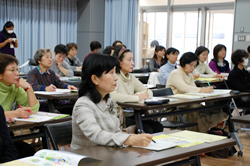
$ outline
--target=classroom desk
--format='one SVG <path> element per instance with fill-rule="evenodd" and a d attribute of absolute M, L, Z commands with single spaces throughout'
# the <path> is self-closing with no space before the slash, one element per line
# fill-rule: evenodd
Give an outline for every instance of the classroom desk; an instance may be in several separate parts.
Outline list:
<path fill-rule="evenodd" d="M 131 74 L 140 80 L 143 84 L 147 84 L 149 77 L 150 73 L 129 73 Z"/>
<path fill-rule="evenodd" d="M 74 74 L 74 76 L 81 76 L 81 74 L 82 70 L 73 70 Z"/>
<path fill-rule="evenodd" d="M 37 98 L 47 98 L 48 100 L 49 113 L 50 112 L 55 112 L 55 105 L 58 100 L 76 100 L 78 97 L 78 93 L 72 92 L 70 93 L 54 94 L 35 94 Z"/>
<path fill-rule="evenodd" d="M 117 102 L 118 105 L 124 108 L 133 108 L 134 110 L 134 116 L 136 123 L 137 128 L 139 132 L 143 131 L 142 120 L 146 119 L 150 119 L 167 116 L 177 115 L 184 114 L 197 111 L 201 111 L 212 110 L 220 108 L 228 108 L 228 114 L 231 115 L 230 108 L 230 102 L 233 98 L 237 98 L 241 97 L 248 96 L 250 95 L 250 93 L 242 92 L 238 94 L 226 94 L 218 96 L 204 98 L 198 99 L 179 99 L 175 102 L 171 102 L 167 104 L 157 105 L 152 105 L 148 106 L 142 103 L 123 103 Z M 201 107 L 200 108 L 188 109 L 182 109 L 178 111 L 173 112 L 159 113 L 142 116 L 141 117 L 141 112 L 144 110 L 149 110 L 158 109 L 169 108 L 184 105 L 206 102 L 214 102 L 221 101 L 224 100 L 228 100 L 228 102 L 224 104 L 219 104 Z M 229 130 L 232 137 L 233 138 L 237 141 L 237 144 L 240 149 L 239 153 L 238 154 L 242 156 L 242 151 L 241 151 L 243 147 L 240 141 L 236 132 L 235 131 L 234 125 L 231 121 L 231 117 L 229 115 L 228 122 Z M 165 96 L 168 97 L 170 96 Z"/>
<path fill-rule="evenodd" d="M 60 77 L 60 80 L 65 82 L 66 83 L 70 85 L 75 85 L 73 86 L 78 87 L 80 85 L 81 81 L 81 77 L 77 76 L 78 77 Z"/>
<path fill-rule="evenodd" d="M 8 127 L 9 131 L 24 129 L 27 129 L 35 127 L 37 129 L 39 129 L 39 132 L 35 133 L 28 134 L 24 135 L 20 135 L 12 137 L 12 139 L 14 142 L 17 141 L 30 139 L 35 138 L 42 137 L 43 148 L 46 149 L 48 149 L 49 146 L 47 136 L 45 134 L 45 129 L 44 125 L 48 123 L 56 123 L 61 122 L 68 121 L 72 119 L 71 117 L 66 117 L 64 118 L 59 119 L 55 120 L 51 120 L 42 122 L 34 123 L 36 122 L 30 122 L 16 121 L 16 123 L 12 124 L 8 124 Z"/>
<path fill-rule="evenodd" d="M 140 148 L 128 147 L 126 148 L 112 147 L 96 145 L 86 145 L 82 148 L 77 150 L 71 150 L 71 152 L 91 157 L 97 159 L 101 160 L 101 162 L 92 164 L 98 166 L 126 166 L 139 165 L 148 166 L 160 164 L 186 158 L 189 159 L 180 162 L 185 162 L 196 159 L 198 165 L 200 165 L 199 157 L 198 154 L 205 153 L 224 148 L 233 146 L 237 143 L 231 139 L 225 139 L 223 140 L 210 143 L 205 143 L 189 147 L 183 148 L 176 147 L 174 148 L 168 149 L 161 151 L 153 151 Z M 180 131 L 178 130 L 173 130 L 165 132 L 155 134 L 153 135 L 168 134 Z M 171 164 L 176 164 L 175 162 Z"/>
<path fill-rule="evenodd" d="M 250 115 L 242 115 L 244 116 L 232 117 L 231 120 L 233 122 L 246 124 L 250 124 Z"/>
<path fill-rule="evenodd" d="M 208 82 L 207 84 L 208 81 L 199 80 L 195 80 L 195 82 L 196 86 L 200 87 L 204 87 L 208 86 Z M 223 80 L 224 79 L 217 79 L 213 81 L 209 81 L 210 85 L 223 85 L 224 87 L 225 84 Z"/>

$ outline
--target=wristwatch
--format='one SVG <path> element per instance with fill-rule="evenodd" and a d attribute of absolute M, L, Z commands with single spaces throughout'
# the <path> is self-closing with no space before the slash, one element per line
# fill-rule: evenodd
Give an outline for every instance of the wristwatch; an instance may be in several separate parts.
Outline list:
<path fill-rule="evenodd" d="M 25 91 L 26 91 L 32 86 L 28 85 L 26 89 L 25 87 Z"/>

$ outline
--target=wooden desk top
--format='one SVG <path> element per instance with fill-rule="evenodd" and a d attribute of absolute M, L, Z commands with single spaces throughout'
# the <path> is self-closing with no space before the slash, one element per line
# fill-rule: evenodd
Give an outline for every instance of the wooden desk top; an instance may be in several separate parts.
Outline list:
<path fill-rule="evenodd" d="M 245 116 L 232 117 L 231 120 L 233 122 L 242 123 L 246 124 L 250 124 L 250 115 L 243 115 Z"/>
<path fill-rule="evenodd" d="M 161 151 L 152 151 L 145 149 L 130 147 L 124 148 L 95 145 L 86 145 L 83 149 L 73 150 L 71 152 L 91 157 L 96 159 L 103 160 L 99 163 L 94 164 L 92 165 L 105 166 L 114 166 L 143 165 L 143 166 L 160 164 L 163 163 L 179 159 L 187 157 L 195 156 L 200 154 L 232 146 L 237 143 L 232 138 L 223 140 L 211 143 L 205 143 L 185 148 L 181 148 L 177 147 Z M 174 130 L 166 132 L 156 134 L 156 135 L 161 134 L 169 134 L 174 132 L 178 132 L 178 130 Z"/>
<path fill-rule="evenodd" d="M 35 93 L 36 97 L 41 98 L 46 98 L 51 100 L 54 99 L 59 99 L 57 100 L 66 99 L 77 99 L 78 97 L 78 93 L 72 92 L 70 93 L 55 94 L 36 94 Z"/>
<path fill-rule="evenodd" d="M 238 94 L 226 94 L 218 96 L 209 97 L 198 99 L 184 99 L 178 98 L 178 101 L 160 105 L 151 105 L 147 106 L 147 105 L 143 103 L 139 103 L 133 102 L 135 103 L 129 102 L 125 103 L 117 102 L 118 105 L 125 108 L 131 107 L 135 109 L 142 110 L 140 109 L 145 110 L 157 109 L 164 108 L 174 107 L 178 106 L 192 104 L 196 103 L 209 102 L 213 102 L 223 100 L 227 100 L 233 98 L 237 98 L 245 96 L 249 96 L 250 94 L 250 93 L 242 92 Z M 168 96 L 165 97 L 169 98 Z"/>
<path fill-rule="evenodd" d="M 35 123 L 37 122 L 28 122 L 20 121 L 16 121 L 16 123 L 12 124 L 8 124 L 8 128 L 11 132 L 11 130 L 15 130 L 29 128 L 41 126 L 43 126 L 48 123 L 55 123 L 67 121 L 71 120 L 73 118 L 70 116 L 68 117 L 67 117 L 55 120 L 51 120 L 42 122 Z"/>
<path fill-rule="evenodd" d="M 224 85 L 223 79 L 217 79 L 213 81 L 210 81 L 209 80 L 210 85 Z M 207 81 L 208 83 L 208 81 L 200 80 L 195 80 L 195 84 L 198 86 L 203 86 L 201 85 L 205 86 L 203 85 L 208 86 Z"/>

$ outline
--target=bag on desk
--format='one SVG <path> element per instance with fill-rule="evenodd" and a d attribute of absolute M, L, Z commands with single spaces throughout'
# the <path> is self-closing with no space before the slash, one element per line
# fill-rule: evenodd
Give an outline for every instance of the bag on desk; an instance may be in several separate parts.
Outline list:
<path fill-rule="evenodd" d="M 233 145 L 232 147 L 228 147 L 223 149 L 218 150 L 207 153 L 206 154 L 210 156 L 212 156 L 218 158 L 228 158 L 228 156 L 233 156 L 237 151 Z M 225 129 L 222 129 L 214 127 L 215 128 L 211 128 L 210 131 L 209 129 L 207 133 L 210 134 L 225 136 L 227 136 L 227 138 L 230 138 L 229 133 L 225 131 L 223 130 Z"/>

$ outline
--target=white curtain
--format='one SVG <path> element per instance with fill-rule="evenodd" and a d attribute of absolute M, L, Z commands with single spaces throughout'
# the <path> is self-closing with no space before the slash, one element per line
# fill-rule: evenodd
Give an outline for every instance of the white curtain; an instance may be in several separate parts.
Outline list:
<path fill-rule="evenodd" d="M 104 41 L 104 45 L 105 47 L 111 45 L 115 40 L 119 40 L 123 42 L 127 47 L 129 49 L 133 52 L 133 53 L 135 57 L 136 49 L 136 35 L 138 16 L 138 0 L 105 0 L 105 20 Z"/>
<path fill-rule="evenodd" d="M 19 45 L 18 48 L 15 48 L 15 52 L 16 56 L 19 61 L 19 65 L 23 63 L 29 59 L 32 58 L 37 49 L 42 48 L 51 48 L 53 54 L 54 47 L 58 44 L 66 44 L 70 42 L 77 42 L 77 0 L 0 0 L 0 29 L 1 31 L 4 25 L 8 21 L 12 21 L 14 24 L 14 32 L 16 33 Z M 28 66 L 21 70 L 24 72 L 28 72 L 29 68 Z"/>

